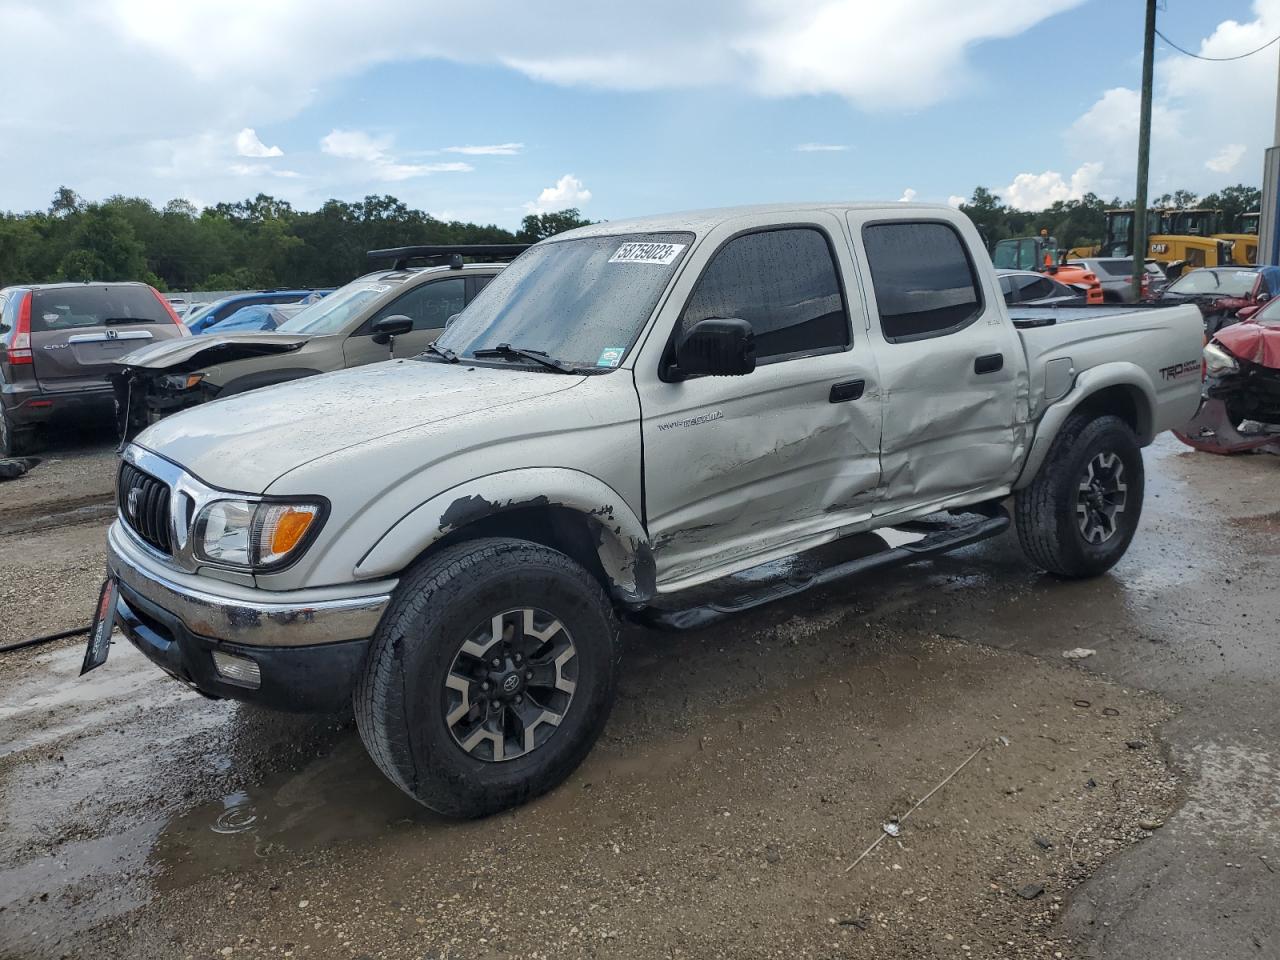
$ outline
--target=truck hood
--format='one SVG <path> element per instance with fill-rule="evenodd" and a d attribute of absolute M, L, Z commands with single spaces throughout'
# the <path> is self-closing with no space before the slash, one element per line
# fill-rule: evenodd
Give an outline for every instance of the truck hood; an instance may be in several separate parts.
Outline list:
<path fill-rule="evenodd" d="M 207 484 L 244 493 L 261 493 L 285 473 L 320 457 L 402 431 L 523 403 L 579 385 L 585 377 L 536 372 L 515 366 L 498 368 L 408 360 L 396 360 L 298 380 L 199 405 L 161 421 L 142 432 L 134 442 L 184 467 Z"/>
<path fill-rule="evenodd" d="M 156 343 L 124 355 L 116 361 L 117 367 L 152 370 L 161 370 L 174 373 L 195 371 L 201 368 L 250 357 L 286 353 L 296 350 L 309 340 L 308 335 L 248 332 L 240 334 L 211 335 L 188 337 Z"/>

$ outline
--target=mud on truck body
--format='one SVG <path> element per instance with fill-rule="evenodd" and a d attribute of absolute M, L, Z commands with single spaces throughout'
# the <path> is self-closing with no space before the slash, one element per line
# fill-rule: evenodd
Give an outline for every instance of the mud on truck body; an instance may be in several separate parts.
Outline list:
<path fill-rule="evenodd" d="M 447 814 L 477 817 L 552 789 L 586 756 L 607 718 L 619 675 L 619 624 L 627 619 L 667 628 L 693 627 L 870 567 L 919 559 L 1003 532 L 1012 521 L 1030 562 L 1063 578 L 1099 575 L 1122 557 L 1137 527 L 1143 499 L 1142 446 L 1195 413 L 1200 388 L 1201 317 L 1194 306 L 1139 310 L 1035 308 L 1013 320 L 974 225 L 951 208 L 892 203 L 783 205 L 707 211 L 593 225 L 536 244 L 489 284 L 425 354 L 290 383 L 191 409 L 148 428 L 124 452 L 102 610 L 153 662 L 203 693 L 287 709 L 328 710 L 352 700 L 361 737 L 383 773 L 422 804 Z"/>

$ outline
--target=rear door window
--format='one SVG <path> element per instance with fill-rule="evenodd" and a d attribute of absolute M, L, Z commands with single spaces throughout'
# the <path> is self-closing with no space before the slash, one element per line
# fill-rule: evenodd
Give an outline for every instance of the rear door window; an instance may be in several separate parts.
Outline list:
<path fill-rule="evenodd" d="M 963 241 L 951 225 L 939 222 L 896 221 L 865 225 L 862 231 L 883 333 L 888 342 L 902 342 L 944 335 L 957 331 L 971 323 L 982 313 L 983 305 L 976 272 Z"/>
<path fill-rule="evenodd" d="M 850 325 L 834 260 L 825 234 L 814 228 L 782 228 L 747 234 L 728 241 L 714 256 L 692 292 L 681 317 L 680 331 L 687 331 L 694 323 L 709 318 L 737 318 L 749 321 L 755 333 L 757 358 L 762 361 L 843 350 L 850 344 Z"/>
<path fill-rule="evenodd" d="M 31 328 L 33 333 L 69 330 L 112 325 L 173 323 L 169 313 L 149 288 L 132 286 L 104 287 L 85 286 L 81 287 L 61 287 L 32 291 Z"/>

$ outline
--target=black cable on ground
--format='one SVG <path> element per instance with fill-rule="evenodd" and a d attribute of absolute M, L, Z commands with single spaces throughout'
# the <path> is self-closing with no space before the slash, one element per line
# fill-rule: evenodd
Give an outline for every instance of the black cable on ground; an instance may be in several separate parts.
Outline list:
<path fill-rule="evenodd" d="M 89 634 L 90 626 L 86 626 L 48 635 L 15 642 L 5 645 L 0 645 L 0 653 L 9 652 L 66 638 Z"/>

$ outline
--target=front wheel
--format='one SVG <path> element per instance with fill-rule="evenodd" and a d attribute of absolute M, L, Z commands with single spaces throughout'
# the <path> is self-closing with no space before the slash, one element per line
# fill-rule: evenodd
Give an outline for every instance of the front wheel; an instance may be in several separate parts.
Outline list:
<path fill-rule="evenodd" d="M 1092 577 L 1107 571 L 1124 555 L 1136 531 L 1142 508 L 1145 478 L 1141 452 L 1132 429 L 1118 417 L 1072 414 L 1063 425 L 1034 481 L 1015 495 L 1017 532 L 1024 552 L 1031 561 L 1050 573 L 1067 578 Z"/>
<path fill-rule="evenodd" d="M 531 542 L 507 539 L 480 539 L 455 545 L 425 559 L 403 578 L 380 624 L 354 699 L 358 730 L 373 760 L 390 780 L 427 807 L 449 816 L 480 817 L 524 802 L 561 783 L 585 757 L 605 724 L 614 697 L 617 661 L 617 623 L 604 591 L 589 573 L 564 554 Z"/>

